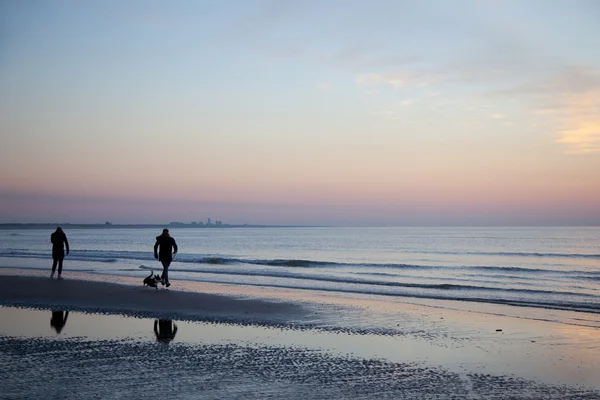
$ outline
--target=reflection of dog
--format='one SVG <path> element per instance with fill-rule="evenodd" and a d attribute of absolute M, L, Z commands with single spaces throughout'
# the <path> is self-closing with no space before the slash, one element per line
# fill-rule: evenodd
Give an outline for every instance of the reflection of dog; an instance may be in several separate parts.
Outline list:
<path fill-rule="evenodd" d="M 161 283 L 161 279 L 159 275 L 157 274 L 155 275 L 152 270 L 150 274 L 148 277 L 144 278 L 143 282 L 144 286 L 146 286 L 153 287 L 157 289 L 158 285 L 156 284 Z"/>

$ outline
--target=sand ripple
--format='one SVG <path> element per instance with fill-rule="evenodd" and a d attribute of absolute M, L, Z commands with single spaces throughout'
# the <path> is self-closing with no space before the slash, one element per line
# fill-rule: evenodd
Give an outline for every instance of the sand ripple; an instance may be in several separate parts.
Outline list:
<path fill-rule="evenodd" d="M 146 399 L 150 397 L 224 399 L 323 399 L 327 398 L 382 399 L 599 399 L 600 393 L 569 386 L 551 385 L 511 377 L 480 374 L 459 374 L 438 368 L 424 368 L 415 364 L 405 364 L 348 357 L 333 356 L 323 352 L 298 348 L 264 346 L 260 347 L 247 347 L 239 345 L 204 345 L 140 343 L 128 340 L 91 341 L 78 339 L 58 340 L 0 337 L 0 381 L 2 385 L 2 397 L 9 399 L 55 398 L 68 399 Z"/>

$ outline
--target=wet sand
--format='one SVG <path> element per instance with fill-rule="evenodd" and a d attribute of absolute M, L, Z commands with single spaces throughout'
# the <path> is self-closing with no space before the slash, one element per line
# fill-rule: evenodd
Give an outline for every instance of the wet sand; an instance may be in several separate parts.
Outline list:
<path fill-rule="evenodd" d="M 243 321 L 256 321 L 264 319 L 280 324 L 309 313 L 298 304 L 290 302 L 280 302 L 229 296 L 218 294 L 191 292 L 161 287 L 156 289 L 140 285 L 120 284 L 105 282 L 95 282 L 73 278 L 61 280 L 32 276 L 2 276 L 4 288 L 0 293 L 0 304 L 19 306 L 79 310 L 90 312 L 116 313 L 134 316 L 152 316 L 183 320 L 206 320 L 211 319 Z"/>
<path fill-rule="evenodd" d="M 143 288 L 136 280 L 122 279 L 123 284 L 90 281 L 84 274 L 53 282 L 46 277 L 4 275 L 5 289 L 0 295 L 0 376 L 4 398 L 141 398 L 152 396 L 176 398 L 206 398 L 373 399 L 600 399 L 600 352 L 597 342 L 599 329 L 482 313 L 474 313 L 371 299 L 345 299 L 288 291 L 274 291 L 201 284 L 182 284 L 168 290 Z M 154 322 L 178 327 L 176 334 L 160 341 L 154 329 Z M 60 332 L 50 324 L 55 318 L 54 312 L 70 312 Z"/>

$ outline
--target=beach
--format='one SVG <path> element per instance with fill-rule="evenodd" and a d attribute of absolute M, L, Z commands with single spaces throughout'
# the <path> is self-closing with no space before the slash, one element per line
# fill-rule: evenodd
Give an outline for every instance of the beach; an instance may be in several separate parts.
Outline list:
<path fill-rule="evenodd" d="M 560 1 L 287 1 L 283 0 L 195 1 L 12 1 L 0 5 L 0 278 L 0 399 L 251 399 L 600 400 L 600 51 L 600 0 Z"/>
<path fill-rule="evenodd" d="M 271 302 L 255 299 L 233 298 L 229 296 L 188 291 L 167 290 L 163 287 L 154 289 L 140 285 L 131 285 L 81 280 L 53 280 L 42 277 L 4 276 L 6 288 L 0 296 L 0 302 L 18 306 L 78 310 L 93 312 L 120 314 L 138 317 L 167 317 L 181 320 L 214 319 L 240 321 L 247 319 L 253 321 L 268 319 L 274 323 L 284 323 L 296 316 L 301 317 L 305 312 L 300 306 L 290 303 Z"/>
<path fill-rule="evenodd" d="M 398 301 L 387 301 L 377 297 L 352 299 L 321 293 L 192 282 L 175 283 L 170 289 L 142 287 L 141 280 L 116 277 L 113 281 L 82 273 L 72 273 L 63 281 L 49 280 L 45 274 L 24 270 L 2 269 L 5 288 L 0 295 L 2 326 L 0 333 L 0 378 L 5 398 L 144 398 L 163 395 L 173 398 L 291 398 L 490 399 L 596 399 L 600 397 L 600 350 L 596 342 L 597 327 L 567 325 L 550 321 L 518 318 L 500 314 L 484 313 Z M 57 313 L 70 313 L 60 331 L 52 325 Z M 160 329 L 171 329 L 162 337 L 154 328 Z"/>

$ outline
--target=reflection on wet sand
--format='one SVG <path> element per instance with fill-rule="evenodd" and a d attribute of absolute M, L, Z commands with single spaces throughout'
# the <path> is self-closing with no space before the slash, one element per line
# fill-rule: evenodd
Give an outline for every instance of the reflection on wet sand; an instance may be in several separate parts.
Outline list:
<path fill-rule="evenodd" d="M 52 311 L 52 315 L 50 323 L 51 326 L 55 329 L 57 334 L 60 334 L 66 324 L 69 312 L 67 311 Z"/>
<path fill-rule="evenodd" d="M 167 320 L 162 319 L 154 321 L 154 331 L 157 341 L 163 343 L 167 344 L 174 339 L 178 329 L 176 324 L 171 320 Z"/>
<path fill-rule="evenodd" d="M 387 308 L 366 307 L 362 310 L 358 302 L 355 308 L 343 308 L 345 313 L 323 317 L 331 325 L 323 327 L 312 321 L 314 327 L 302 324 L 284 329 L 276 324 L 266 326 L 223 322 L 196 322 L 180 319 L 177 325 L 171 319 L 125 317 L 116 315 L 92 314 L 71 311 L 70 329 L 64 330 L 67 314 L 57 311 L 48 331 L 47 310 L 0 307 L 0 365 L 7 358 L 12 362 L 12 353 L 19 357 L 37 343 L 53 354 L 63 345 L 69 349 L 67 363 L 80 359 L 83 354 L 71 348 L 77 341 L 83 350 L 100 343 L 111 357 L 133 357 L 131 362 L 150 363 L 168 360 L 178 363 L 190 359 L 184 348 L 195 354 L 198 348 L 214 350 L 214 361 L 220 367 L 238 370 L 240 357 L 253 354 L 249 363 L 264 355 L 249 352 L 249 347 L 263 349 L 266 357 L 274 349 L 295 352 L 300 349 L 333 357 L 337 361 L 322 360 L 306 366 L 314 371 L 320 368 L 318 375 L 344 373 L 334 368 L 340 357 L 350 357 L 370 369 L 372 359 L 395 365 L 392 370 L 404 374 L 407 368 L 429 368 L 433 375 L 439 370 L 481 386 L 490 378 L 499 384 L 471 389 L 456 386 L 457 390 L 490 390 L 486 394 L 502 393 L 540 382 L 541 386 L 532 390 L 551 390 L 557 385 L 564 385 L 566 391 L 575 390 L 575 386 L 588 387 L 594 390 L 600 389 L 600 361 L 597 328 L 565 326 L 545 321 L 518 320 L 507 316 L 495 316 L 431 309 L 421 315 L 420 308 L 398 310 L 393 303 Z M 300 372 L 277 366 L 276 360 L 280 355 L 277 351 L 271 364 L 261 365 L 262 371 L 283 368 L 276 380 Z M 289 354 L 279 362 L 296 364 L 301 354 Z M 37 364 L 38 358 L 25 359 L 24 365 Z M 540 394 L 538 398 L 570 398 L 553 395 Z M 62 333 L 57 336 L 53 326 L 56 321 Z M 0 367 L 0 383 L 12 377 L 3 376 Z M 143 360 L 146 348 L 152 360 Z M 520 382 L 505 380 L 508 376 L 517 377 Z M 595 391 L 589 398 L 600 399 L 600 395 Z M 377 379 L 386 375 L 383 371 L 372 378 Z M 104 373 L 104 367 L 99 367 L 97 373 Z M 452 378 L 444 386 L 454 385 Z M 587 398 L 579 393 L 575 399 Z M 162 357 L 153 357 L 157 350 Z M 21 384 L 14 390 L 24 390 Z M 170 347 L 176 335 L 178 340 Z M 225 362 L 223 356 L 232 358 Z"/>

